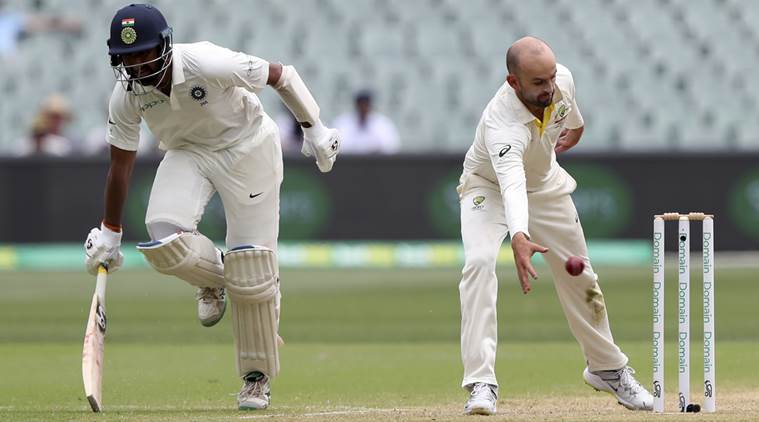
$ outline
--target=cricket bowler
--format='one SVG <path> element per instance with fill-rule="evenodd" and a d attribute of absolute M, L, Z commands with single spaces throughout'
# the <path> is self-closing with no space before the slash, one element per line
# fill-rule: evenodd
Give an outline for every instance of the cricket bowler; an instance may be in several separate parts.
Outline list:
<path fill-rule="evenodd" d="M 583 132 L 584 123 L 575 99 L 575 87 L 570 70 L 556 62 L 554 54 L 547 44 L 533 37 L 525 37 L 515 42 L 507 52 L 507 80 L 486 107 L 478 124 L 473 144 L 467 152 L 458 188 L 461 213 L 461 229 L 465 258 L 459 290 L 461 306 L 461 350 L 464 372 L 462 386 L 471 393 L 464 411 L 468 414 L 495 414 L 498 391 L 495 367 L 497 343 L 496 303 L 497 299 L 496 259 L 502 242 L 510 234 L 517 274 L 524 294 L 530 291 L 530 277 L 538 278 L 530 260 L 534 252 L 542 253 L 552 272 L 557 293 L 571 331 L 581 346 L 587 365 L 583 373 L 584 381 L 597 390 L 609 392 L 626 408 L 636 410 L 652 410 L 653 397 L 634 377 L 626 356 L 614 342 L 609 325 L 604 299 L 589 259 L 581 223 L 570 194 L 576 189 L 576 181 L 556 162 L 556 154 L 568 150 L 578 143 Z M 581 257 L 585 264 L 581 274 L 573 277 L 565 271 L 565 263 L 570 256 Z"/>

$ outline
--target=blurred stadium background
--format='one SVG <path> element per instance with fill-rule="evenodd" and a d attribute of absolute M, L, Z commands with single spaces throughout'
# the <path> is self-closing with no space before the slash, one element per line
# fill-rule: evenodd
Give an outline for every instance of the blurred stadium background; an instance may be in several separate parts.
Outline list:
<path fill-rule="evenodd" d="M 323 177 L 295 149 L 286 151 L 286 176 L 282 200 L 282 233 L 284 262 L 326 265 L 374 262 L 378 265 L 458 263 L 458 202 L 453 188 L 482 109 L 505 78 L 505 48 L 525 33 L 543 37 L 555 50 L 559 60 L 573 70 L 586 128 L 581 144 L 560 159 L 580 183 L 575 199 L 592 247 L 643 263 L 652 213 L 668 210 L 716 212 L 719 250 L 751 250 L 759 240 L 759 81 L 753 72 L 759 65 L 759 3 L 724 0 L 641 0 L 634 3 L 610 0 L 538 0 L 534 1 L 472 0 L 464 4 L 451 0 L 288 0 L 155 1 L 175 30 L 175 42 L 211 41 L 227 47 L 296 66 L 320 102 L 325 123 L 352 109 L 353 94 L 365 88 L 375 92 L 374 108 L 396 123 L 401 141 L 400 155 L 343 155 L 335 172 Z M 1 43 L 0 100 L 0 192 L 6 200 L 0 212 L 0 242 L 27 247 L 4 249 L 6 268 L 27 261 L 28 246 L 52 242 L 80 242 L 82 234 L 100 218 L 105 153 L 104 132 L 108 99 L 114 83 L 105 45 L 109 20 L 122 1 L 78 0 L 1 1 L 5 34 L 20 27 L 19 38 Z M 144 240 L 143 210 L 159 154 L 147 130 L 142 143 L 146 148 L 135 173 L 125 224 L 129 241 Z M 63 107 L 69 119 L 62 134 L 71 140 L 71 149 L 60 159 L 29 153 L 28 143 L 42 107 Z M 435 250 L 429 243 L 367 247 L 290 249 L 289 241 L 442 241 Z M 222 205 L 214 198 L 200 228 L 214 239 L 223 240 Z M 286 112 L 272 89 L 261 93 L 265 108 L 275 118 Z M 609 249 L 609 241 L 625 240 L 634 249 Z"/>
<path fill-rule="evenodd" d="M 759 223 L 759 2 L 732 0 L 249 0 L 153 0 L 174 28 L 175 42 L 209 41 L 271 60 L 295 65 L 320 104 L 325 123 L 352 109 L 355 92 L 371 88 L 376 110 L 395 122 L 402 142 L 398 155 L 341 155 L 333 172 L 321 176 L 312 161 L 291 150 L 285 157 L 285 180 L 282 190 L 280 259 L 286 300 L 282 328 L 289 345 L 283 361 L 302 362 L 278 384 L 289 413 L 314 403 L 365 405 L 396 401 L 413 406 L 445 401 L 458 405 L 458 307 L 456 289 L 462 257 L 455 185 L 481 111 L 505 78 L 505 50 L 514 40 L 528 33 L 545 39 L 574 74 L 586 129 L 580 145 L 558 159 L 579 182 L 574 196 L 589 242 L 591 256 L 606 286 L 615 333 L 639 367 L 642 381 L 648 384 L 651 215 L 666 211 L 703 211 L 716 213 L 717 278 L 725 270 L 725 283 L 717 288 L 718 330 L 725 358 L 723 391 L 757 392 L 745 358 L 759 336 L 751 323 L 751 273 L 755 273 Z M 78 356 L 92 281 L 83 271 L 81 243 L 88 230 L 100 221 L 107 155 L 103 146 L 108 97 L 114 85 L 105 43 L 110 18 L 126 1 L 100 0 L 0 0 L 0 38 L 0 68 L 0 284 L 12 291 L 0 300 L 0 349 L 11 374 L 0 379 L 0 413 L 8 420 L 80 418 L 87 405 L 79 401 Z M 126 268 L 113 277 L 110 379 L 110 401 L 127 413 L 147 403 L 163 410 L 183 409 L 195 393 L 206 410 L 230 408 L 227 397 L 213 398 L 216 390 L 235 392 L 236 383 L 209 381 L 209 391 L 173 391 L 173 382 L 191 386 L 196 380 L 183 368 L 209 356 L 231 356 L 230 330 L 202 331 L 194 324 L 192 292 L 182 284 L 150 272 L 132 244 L 148 238 L 143 226 L 145 205 L 159 156 L 148 133 L 147 148 L 139 157 L 125 214 Z M 542 293 L 504 307 L 501 338 L 523 352 L 502 355 L 499 368 L 531 382 L 504 386 L 506 396 L 575 393 L 582 365 L 547 283 L 541 283 Z M 64 130 L 73 147 L 63 158 L 23 153 L 41 106 L 60 106 L 63 98 L 71 120 Z M 214 197 L 199 229 L 222 244 L 225 230 L 221 203 Z M 498 274 L 512 301 L 518 295 L 509 249 L 503 246 Z M 261 95 L 266 110 L 275 118 L 285 111 L 270 89 Z M 182 365 L 169 368 L 147 353 L 149 341 Z M 410 376 L 421 368 L 405 362 L 411 354 L 434 355 L 424 368 L 426 376 Z M 62 381 L 50 389 L 39 389 L 36 381 L 55 371 Z M 233 381 L 231 362 L 218 358 L 212 366 Z M 534 371 L 564 371 L 548 385 Z M 373 379 L 344 382 L 337 378 L 358 373 Z M 536 340 L 552 363 L 534 357 Z M 351 362 L 351 349 L 374 364 Z M 33 18 L 19 37 L 6 36 Z M 313 395 L 300 395 L 305 375 Z M 23 413 L 43 401 L 40 413 Z M 386 390 L 375 396 L 372 387 Z"/>
<path fill-rule="evenodd" d="M 581 108 L 588 124 L 581 147 L 585 151 L 759 150 L 759 81 L 753 73 L 759 64 L 759 4 L 734 0 L 643 0 L 632 2 L 609 0 L 538 0 L 534 1 L 470 0 L 464 4 L 455 0 L 294 0 L 211 0 L 163 1 L 152 2 L 161 8 L 175 31 L 175 42 L 209 41 L 271 60 L 296 64 L 321 104 L 326 122 L 349 107 L 352 93 L 367 86 L 377 91 L 377 108 L 392 118 L 400 129 L 403 152 L 464 151 L 470 142 L 473 128 L 483 108 L 504 78 L 504 51 L 513 40 L 531 33 L 546 40 L 575 76 Z M 4 12 L 41 13 L 51 17 L 81 20 L 81 32 L 73 35 L 48 32 L 30 34 L 3 61 L 0 91 L 4 100 L 0 104 L 0 151 L 8 152 L 29 127 L 33 112 L 47 95 L 59 91 L 76 107 L 71 132 L 81 136 L 103 123 L 113 81 L 106 54 L 108 22 L 123 0 L 5 0 Z M 274 115 L 282 109 L 275 97 L 267 94 L 265 106 Z"/>

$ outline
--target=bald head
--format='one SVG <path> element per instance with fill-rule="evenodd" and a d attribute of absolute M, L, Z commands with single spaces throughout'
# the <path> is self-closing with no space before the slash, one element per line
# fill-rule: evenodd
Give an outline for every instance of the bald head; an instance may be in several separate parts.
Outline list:
<path fill-rule="evenodd" d="M 551 104 L 555 87 L 556 69 L 556 59 L 550 47 L 543 41 L 537 38 L 528 36 L 517 40 L 509 49 L 507 53 L 507 64 L 508 72 L 507 81 L 521 101 L 537 115 L 542 116 L 542 108 L 546 107 Z"/>
<path fill-rule="evenodd" d="M 535 37 L 527 36 L 515 41 L 508 50 L 506 59 L 508 72 L 511 74 L 517 75 L 526 68 L 533 68 L 537 65 L 543 65 L 539 67 L 555 67 L 555 57 L 550 47 L 543 41 Z"/>

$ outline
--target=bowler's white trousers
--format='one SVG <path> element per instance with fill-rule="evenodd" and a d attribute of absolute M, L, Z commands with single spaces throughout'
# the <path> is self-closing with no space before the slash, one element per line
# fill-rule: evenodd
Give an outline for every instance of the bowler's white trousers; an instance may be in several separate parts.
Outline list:
<path fill-rule="evenodd" d="M 571 189 L 528 193 L 529 225 L 531 240 L 550 249 L 543 257 L 550 267 L 558 297 L 572 333 L 580 345 L 591 371 L 617 369 L 627 365 L 628 359 L 614 342 L 609 325 L 604 300 L 595 274 L 589 261 L 584 234 L 570 193 L 574 188 L 573 180 Z M 498 385 L 495 372 L 497 341 L 497 322 L 496 307 L 498 287 L 496 276 L 496 260 L 502 243 L 508 232 L 501 194 L 496 185 L 488 187 L 479 182 L 477 187 L 466 188 L 460 194 L 462 240 L 465 254 L 465 262 L 459 287 L 461 307 L 461 351 L 464 369 L 462 387 L 467 388 L 478 382 Z M 572 255 L 583 258 L 586 265 L 583 273 L 578 276 L 569 276 L 564 267 L 565 260 Z"/>

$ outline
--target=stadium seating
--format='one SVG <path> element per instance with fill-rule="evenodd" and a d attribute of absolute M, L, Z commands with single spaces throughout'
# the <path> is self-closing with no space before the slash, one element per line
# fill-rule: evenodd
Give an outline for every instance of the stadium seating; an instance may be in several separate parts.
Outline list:
<path fill-rule="evenodd" d="M 759 149 L 759 79 L 754 74 L 759 65 L 759 3 L 734 0 L 585 0 L 581 2 L 566 0 L 290 0 L 164 0 L 152 2 L 162 9 L 175 30 L 175 42 L 207 40 L 268 59 L 295 64 L 320 101 L 325 122 L 352 108 L 352 93 L 364 87 L 376 91 L 376 109 L 390 116 L 399 127 L 404 152 L 439 151 L 462 151 L 469 146 L 481 111 L 505 77 L 505 50 L 511 42 L 527 33 L 542 37 L 553 47 L 560 62 L 570 67 L 575 77 L 579 103 L 587 124 L 584 146 L 586 150 Z M 76 117 L 70 131 L 83 137 L 90 128 L 103 124 L 107 99 L 114 84 L 105 48 L 110 17 L 125 1 L 103 0 L 8 0 L 4 9 L 80 18 L 85 26 L 80 37 L 41 32 L 22 40 L 17 56 L 1 59 L 0 80 L 0 153 L 11 150 L 14 142 L 23 136 L 39 104 L 49 93 L 60 92 L 70 98 Z M 262 96 L 272 115 L 282 111 L 275 95 Z"/>

